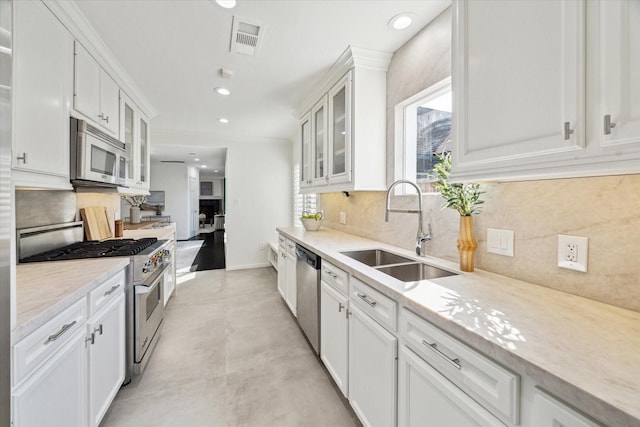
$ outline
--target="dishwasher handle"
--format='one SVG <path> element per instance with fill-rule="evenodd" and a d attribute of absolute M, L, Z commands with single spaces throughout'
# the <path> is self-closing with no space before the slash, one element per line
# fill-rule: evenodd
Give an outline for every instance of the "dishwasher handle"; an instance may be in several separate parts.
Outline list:
<path fill-rule="evenodd" d="M 321 269 L 321 258 L 317 255 L 306 248 L 296 243 L 296 253 L 298 262 L 303 262 L 307 264 L 317 270 Z"/>

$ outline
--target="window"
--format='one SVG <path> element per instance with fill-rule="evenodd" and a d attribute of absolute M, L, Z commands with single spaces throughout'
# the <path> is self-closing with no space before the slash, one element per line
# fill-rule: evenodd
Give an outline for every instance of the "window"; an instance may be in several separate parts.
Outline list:
<path fill-rule="evenodd" d="M 309 194 L 300 194 L 300 181 L 301 179 L 300 174 L 301 170 L 299 165 L 295 165 L 293 173 L 293 225 L 302 225 L 300 218 L 303 214 L 303 212 L 315 213 L 318 209 L 317 196 L 315 193 Z"/>
<path fill-rule="evenodd" d="M 437 83 L 404 101 L 396 105 L 395 110 L 396 146 L 395 179 L 406 179 L 416 182 L 423 192 L 433 191 L 430 175 L 437 160 L 436 155 L 451 151 L 451 125 L 452 101 L 450 77 Z"/>

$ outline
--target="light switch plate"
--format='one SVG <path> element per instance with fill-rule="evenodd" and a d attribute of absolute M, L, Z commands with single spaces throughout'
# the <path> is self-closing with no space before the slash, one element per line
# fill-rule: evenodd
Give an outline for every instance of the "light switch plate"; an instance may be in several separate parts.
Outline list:
<path fill-rule="evenodd" d="M 558 250 L 557 254 L 558 264 L 559 267 L 583 272 L 587 272 L 588 248 L 588 238 L 575 236 L 562 235 L 558 235 Z"/>
<path fill-rule="evenodd" d="M 510 230 L 487 228 L 487 252 L 498 254 L 500 255 L 514 257 L 514 231 Z"/>
<path fill-rule="evenodd" d="M 340 224 L 346 225 L 346 212 L 340 212 Z"/>

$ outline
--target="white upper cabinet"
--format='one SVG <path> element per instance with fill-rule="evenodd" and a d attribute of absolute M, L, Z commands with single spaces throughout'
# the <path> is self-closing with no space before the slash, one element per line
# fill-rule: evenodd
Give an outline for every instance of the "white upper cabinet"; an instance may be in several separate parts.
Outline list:
<path fill-rule="evenodd" d="M 309 97 L 300 117 L 301 175 L 301 189 L 305 192 L 328 192 L 358 190 L 382 191 L 386 189 L 386 71 L 392 54 L 349 47 L 337 61 L 323 80 Z"/>
<path fill-rule="evenodd" d="M 124 92 L 120 91 L 120 105 L 119 109 L 120 113 L 120 128 L 119 137 L 121 141 L 125 143 L 127 156 L 127 185 L 130 189 L 148 191 L 149 187 L 150 160 L 149 149 L 150 139 L 149 120 L 144 114 Z"/>
<path fill-rule="evenodd" d="M 576 1 L 541 2 L 534 0 L 508 2 L 493 0 L 478 2 L 460 0 L 455 3 L 453 61 L 454 125 L 454 175 L 459 177 L 492 175 L 503 176 L 518 174 L 534 165 L 558 158 L 571 158 L 574 152 L 582 150 L 584 143 L 584 13 L 583 3 Z"/>
<path fill-rule="evenodd" d="M 631 0 L 589 1 L 562 0 L 551 2 L 528 0 L 509 2 L 489 0 L 481 2 L 457 0 L 454 5 L 453 58 L 454 127 L 453 144 L 453 178 L 463 180 L 516 180 L 603 175 L 640 172 L 640 82 L 632 77 L 640 73 L 640 4 Z"/>
<path fill-rule="evenodd" d="M 640 13 L 640 2 L 627 0 L 607 0 L 587 3 L 588 21 L 589 29 L 594 28 L 588 34 L 590 44 L 595 47 L 588 52 L 593 52 L 593 63 L 588 64 L 588 69 L 593 75 L 589 88 L 594 95 L 593 102 L 587 105 L 598 105 L 598 111 L 594 111 L 593 133 L 602 148 L 602 155 L 640 152 L 640 77 Z"/>
<path fill-rule="evenodd" d="M 323 97 L 311 110 L 311 130 L 312 140 L 311 160 L 313 176 L 311 185 L 325 184 L 328 179 L 327 170 L 327 98 Z"/>
<path fill-rule="evenodd" d="M 14 68 L 13 72 L 14 86 L 14 128 L 12 166 L 17 173 L 12 176 L 16 185 L 33 186 L 48 188 L 71 188 L 69 181 L 69 116 L 73 75 L 72 61 L 73 39 L 65 28 L 41 1 L 26 1 L 14 3 Z"/>
<path fill-rule="evenodd" d="M 117 137 L 119 130 L 119 87 L 115 82 L 80 43 L 75 41 L 75 64 L 74 109 L 81 113 L 112 135 Z"/>

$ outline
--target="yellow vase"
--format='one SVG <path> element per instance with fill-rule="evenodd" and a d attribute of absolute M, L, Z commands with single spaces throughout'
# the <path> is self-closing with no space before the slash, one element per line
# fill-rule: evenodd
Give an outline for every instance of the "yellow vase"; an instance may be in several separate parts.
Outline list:
<path fill-rule="evenodd" d="M 474 259 L 475 251 L 478 245 L 477 241 L 475 240 L 473 228 L 473 216 L 460 216 L 460 224 L 459 237 L 457 241 L 457 247 L 459 251 L 460 261 L 460 270 L 467 272 L 474 272 Z"/>

